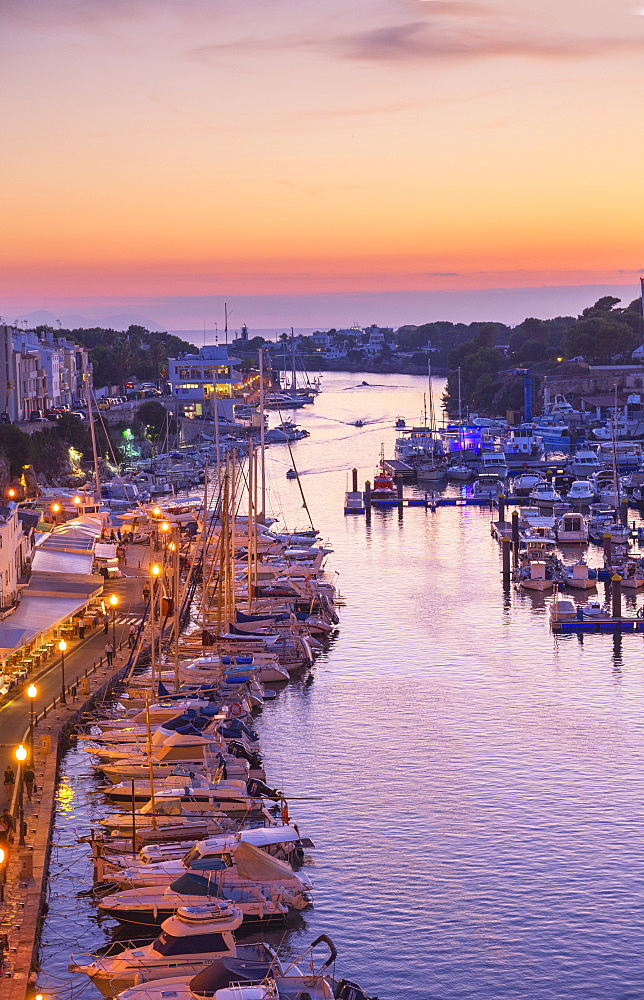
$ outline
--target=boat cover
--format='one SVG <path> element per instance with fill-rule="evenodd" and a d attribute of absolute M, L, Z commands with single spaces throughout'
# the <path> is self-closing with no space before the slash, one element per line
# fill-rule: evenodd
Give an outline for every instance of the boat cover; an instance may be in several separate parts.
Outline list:
<path fill-rule="evenodd" d="M 289 880 L 294 877 L 294 873 L 290 865 L 270 856 L 258 847 L 241 841 L 233 851 L 234 858 L 238 873 L 242 877 L 258 882 L 265 881 L 280 881 Z"/>

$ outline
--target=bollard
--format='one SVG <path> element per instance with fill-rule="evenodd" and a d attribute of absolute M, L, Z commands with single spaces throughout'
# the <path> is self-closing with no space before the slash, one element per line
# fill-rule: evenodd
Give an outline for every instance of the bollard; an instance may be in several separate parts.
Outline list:
<path fill-rule="evenodd" d="M 604 533 L 603 538 L 603 544 L 604 558 L 606 567 L 610 567 L 612 558 L 612 548 L 611 537 L 610 533 Z"/>
<path fill-rule="evenodd" d="M 518 561 L 519 549 L 519 514 L 516 510 L 512 512 L 512 533 L 513 553 L 515 565 Z"/>
<path fill-rule="evenodd" d="M 352 468 L 352 490 L 354 493 L 358 492 L 358 472 L 357 468 Z"/>
<path fill-rule="evenodd" d="M 628 515 L 629 505 L 628 498 L 624 497 L 621 501 L 621 522 L 624 526 L 628 527 Z"/>
<path fill-rule="evenodd" d="M 511 564 L 510 553 L 511 539 L 505 535 L 502 539 L 502 561 L 503 589 L 508 590 L 510 586 L 511 572 L 510 568 Z"/>
<path fill-rule="evenodd" d="M 400 503 L 403 498 L 403 482 L 401 477 L 397 477 L 396 485 L 397 489 L 397 498 Z"/>
<path fill-rule="evenodd" d="M 612 614 L 614 618 L 621 618 L 621 589 L 622 577 L 616 573 L 611 577 L 612 591 Z"/>
<path fill-rule="evenodd" d="M 505 520 L 505 497 L 503 493 L 498 495 L 498 520 L 500 524 L 503 524 Z"/>
<path fill-rule="evenodd" d="M 365 481 L 364 497 L 364 501 L 366 520 L 366 524 L 370 526 L 371 520 L 371 485 L 370 481 Z"/>

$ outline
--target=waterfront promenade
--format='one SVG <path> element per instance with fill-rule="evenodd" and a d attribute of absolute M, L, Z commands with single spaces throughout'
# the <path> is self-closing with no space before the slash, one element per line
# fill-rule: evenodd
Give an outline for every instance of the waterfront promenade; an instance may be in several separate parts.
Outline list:
<path fill-rule="evenodd" d="M 89 699 L 108 687 L 112 679 L 121 672 L 129 657 L 127 638 L 131 624 L 139 622 L 143 613 L 142 587 L 147 575 L 147 548 L 133 547 L 128 550 L 123 577 L 108 582 L 104 595 L 116 594 L 119 600 L 114 627 L 117 651 L 111 668 L 106 664 L 105 643 L 112 640 L 113 628 L 111 620 L 106 634 L 102 625 L 84 639 L 70 642 L 65 658 L 65 684 L 68 691 L 66 706 L 60 704 L 61 682 L 61 660 L 57 659 L 29 678 L 0 708 L 0 766 L 3 771 L 10 762 L 18 777 L 15 749 L 27 739 L 30 710 L 26 689 L 33 682 L 38 690 L 34 706 L 35 715 L 40 717 L 35 728 L 34 751 L 34 771 L 37 790 L 29 802 L 25 789 L 23 797 L 26 834 L 24 848 L 19 845 L 17 828 L 5 867 L 4 903 L 0 903 L 0 935 L 7 934 L 8 950 L 4 955 L 2 998 L 6 1000 L 23 1000 L 31 995 L 30 978 L 46 885 L 48 860 L 56 798 L 58 743 L 68 723 L 73 721 Z M 0 808 L 9 807 L 18 818 L 18 784 L 9 802 L 3 785 Z M 42 736 L 51 737 L 51 751 L 46 753 L 41 744 Z M 82 692 L 80 682 L 89 672 Z M 48 715 L 41 718 L 45 707 Z"/>

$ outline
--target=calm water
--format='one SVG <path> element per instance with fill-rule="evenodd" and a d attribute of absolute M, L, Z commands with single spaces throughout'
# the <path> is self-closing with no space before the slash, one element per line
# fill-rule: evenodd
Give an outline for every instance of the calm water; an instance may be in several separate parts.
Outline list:
<path fill-rule="evenodd" d="M 644 721 L 644 661 L 641 636 L 552 637 L 547 620 L 548 599 L 501 591 L 499 549 L 489 535 L 490 511 L 467 508 L 375 512 L 369 528 L 363 518 L 342 516 L 347 468 L 359 466 L 361 483 L 371 477 L 383 441 L 387 455 L 393 454 L 395 416 L 418 421 L 422 408 L 423 379 L 365 374 L 370 387 L 358 387 L 362 376 L 325 375 L 323 395 L 295 417 L 312 435 L 292 447 L 314 520 L 336 550 L 329 560 L 345 602 L 338 636 L 317 662 L 312 682 L 291 684 L 257 719 L 269 780 L 286 788 L 301 831 L 317 843 L 309 862 L 316 887 L 315 905 L 286 943 L 291 951 L 325 930 L 339 946 L 340 971 L 383 1000 L 451 998 L 631 998 L 644 994 L 644 860 Z M 88 891 L 90 873 L 74 837 L 105 811 L 81 754 L 71 750 L 65 761 L 50 913 L 44 932 L 42 985 L 76 1000 L 99 996 L 90 986 L 65 972 L 69 954 L 109 941 L 114 922 L 99 922 Z M 307 524 L 297 484 L 284 478 L 291 461 L 286 445 L 270 448 L 270 506 L 292 527 Z"/>

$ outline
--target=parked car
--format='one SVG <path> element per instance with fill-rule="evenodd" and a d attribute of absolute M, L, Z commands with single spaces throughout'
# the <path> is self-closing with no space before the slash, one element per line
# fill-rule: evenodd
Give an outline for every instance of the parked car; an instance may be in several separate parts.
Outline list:
<path fill-rule="evenodd" d="M 43 416 L 43 412 L 39 409 L 34 410 L 30 411 L 29 418 L 29 422 L 48 422 L 47 417 Z"/>

